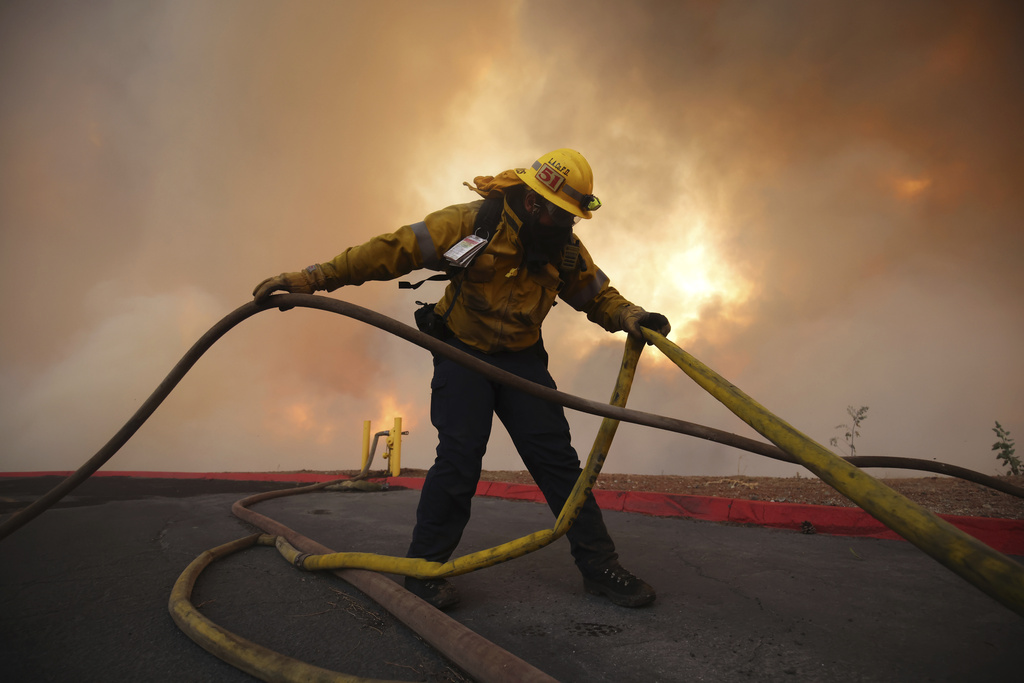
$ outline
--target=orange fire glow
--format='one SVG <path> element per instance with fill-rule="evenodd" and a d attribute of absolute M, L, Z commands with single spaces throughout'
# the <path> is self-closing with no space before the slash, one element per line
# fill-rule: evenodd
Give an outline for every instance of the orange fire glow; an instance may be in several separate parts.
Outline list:
<path fill-rule="evenodd" d="M 381 431 L 393 428 L 395 418 L 402 417 L 402 429 L 407 431 L 416 426 L 418 422 L 418 410 L 415 400 L 403 400 L 394 394 L 385 394 L 377 397 L 377 407 L 370 419 L 373 431 Z"/>
<path fill-rule="evenodd" d="M 910 177 L 900 177 L 892 180 L 891 184 L 894 191 L 897 196 L 903 199 L 910 200 L 918 197 L 932 186 L 932 179 L 925 177 L 914 178 Z"/>
<path fill-rule="evenodd" d="M 323 415 L 312 402 L 296 400 L 285 406 L 281 415 L 282 419 L 271 423 L 276 425 L 276 431 L 279 436 L 285 439 L 305 439 L 321 445 L 331 443 L 335 436 L 338 428 L 337 423 L 328 415 Z"/>

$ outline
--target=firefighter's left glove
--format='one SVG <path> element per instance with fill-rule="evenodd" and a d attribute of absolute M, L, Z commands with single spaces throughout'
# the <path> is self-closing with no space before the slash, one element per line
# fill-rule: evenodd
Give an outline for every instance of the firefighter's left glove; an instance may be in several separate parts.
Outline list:
<path fill-rule="evenodd" d="M 253 292 L 255 304 L 263 303 L 274 291 L 283 291 L 291 293 L 298 293 L 311 294 L 316 291 L 323 288 L 318 282 L 317 273 L 313 271 L 312 266 L 302 271 L 285 273 L 264 280 L 256 286 Z"/>
<path fill-rule="evenodd" d="M 666 316 L 659 313 L 649 312 L 641 307 L 634 305 L 622 307 L 619 317 L 619 324 L 622 329 L 638 340 L 644 340 L 640 327 L 644 327 L 658 332 L 663 335 L 668 335 L 671 330 L 671 326 Z"/>

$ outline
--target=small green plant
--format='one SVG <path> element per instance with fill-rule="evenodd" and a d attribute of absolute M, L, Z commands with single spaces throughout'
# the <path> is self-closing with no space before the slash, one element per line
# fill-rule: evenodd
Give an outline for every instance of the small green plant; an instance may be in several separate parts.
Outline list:
<path fill-rule="evenodd" d="M 992 446 L 991 450 L 998 451 L 996 458 L 1001 461 L 1004 467 L 1008 467 L 1012 475 L 1024 474 L 1024 464 L 1014 455 L 1015 449 L 1015 443 L 1009 432 L 1003 428 L 997 420 L 993 429 L 998 439 Z"/>
<path fill-rule="evenodd" d="M 846 430 L 843 436 L 847 448 L 851 457 L 856 456 L 856 449 L 855 442 L 857 437 L 860 436 L 859 427 L 866 420 L 866 416 L 869 406 L 862 406 L 856 410 L 853 406 L 848 406 L 847 411 L 851 419 L 851 425 L 844 424 L 838 425 L 833 429 L 841 429 Z M 838 447 L 838 437 L 832 437 L 829 443 L 834 447 Z"/>

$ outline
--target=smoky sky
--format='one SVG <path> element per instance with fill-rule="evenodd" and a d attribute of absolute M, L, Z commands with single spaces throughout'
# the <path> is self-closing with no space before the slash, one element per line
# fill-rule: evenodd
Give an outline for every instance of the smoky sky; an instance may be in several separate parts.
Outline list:
<path fill-rule="evenodd" d="M 1024 430 L 1022 269 L 1024 70 L 1021 12 L 1011 3 L 959 2 L 611 2 L 577 3 L 237 2 L 8 2 L 0 6 L 0 258 L 4 288 L 0 342 L 0 467 L 6 470 L 72 470 L 106 442 L 206 328 L 247 300 L 260 279 L 331 258 L 345 248 L 417 220 L 438 207 L 474 199 L 461 182 L 527 163 L 554 147 L 573 146 L 591 160 L 603 208 L 577 230 L 599 265 L 626 297 L 673 320 L 675 341 L 810 437 L 827 444 L 851 406 L 870 405 L 857 453 L 932 458 L 995 474 L 993 421 L 1017 434 Z M 311 311 L 272 312 L 246 322 L 214 347 L 108 468 L 199 471 L 357 468 L 363 419 L 382 430 L 399 414 L 410 431 L 402 462 L 426 468 L 436 441 L 428 419 L 430 354 L 354 322 Z M 606 471 L 689 474 L 793 474 L 799 469 L 673 434 L 623 424 L 606 465 Z M 553 376 L 564 391 L 607 401 L 621 354 L 622 334 L 610 335 L 562 304 L 544 325 Z M 629 405 L 753 436 L 752 431 L 649 348 L 644 355 Z M 438 284 L 409 293 L 389 281 L 332 293 L 411 323 L 416 300 L 440 296 Z M 521 467 L 497 422 L 486 469 Z M 585 457 L 598 420 L 570 414 L 576 447 Z"/>

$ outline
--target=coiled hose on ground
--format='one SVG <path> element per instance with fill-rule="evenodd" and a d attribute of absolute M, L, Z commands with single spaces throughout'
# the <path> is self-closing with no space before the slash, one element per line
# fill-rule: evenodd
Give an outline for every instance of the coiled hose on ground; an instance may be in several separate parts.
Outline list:
<path fill-rule="evenodd" d="M 1024 615 L 1024 568 L 862 472 L 855 465 L 917 469 L 961 477 L 1024 498 L 1024 490 L 992 477 L 961 468 L 917 459 L 865 457 L 843 459 L 828 451 L 767 411 L 726 380 L 659 334 L 644 329 L 645 336 L 702 387 L 775 445 L 680 420 L 623 408 L 628 386 L 618 386 L 611 406 L 537 385 L 498 369 L 395 320 L 347 302 L 319 296 L 288 294 L 274 296 L 262 304 L 247 303 L 223 318 L 194 344 L 147 400 L 109 442 L 65 481 L 0 525 L 0 539 L 9 535 L 59 500 L 107 462 L 141 426 L 203 354 L 230 329 L 259 312 L 275 307 L 283 311 L 298 306 L 328 311 L 351 317 L 389 332 L 471 368 L 492 379 L 567 407 L 607 418 L 601 428 L 625 421 L 698 437 L 784 461 L 801 464 L 882 522 L 944 565 L 1019 614 Z M 546 544 L 563 533 L 575 518 L 568 502 L 552 529 L 444 564 L 358 553 L 332 553 L 319 550 L 296 550 L 283 533 L 274 541 L 285 556 L 306 569 L 364 568 L 423 577 L 453 576 L 507 560 Z M 608 448 L 595 460 L 595 453 L 601 450 L 597 444 L 571 498 L 579 503 L 593 484 Z M 633 367 L 643 345 L 636 345 Z"/>

